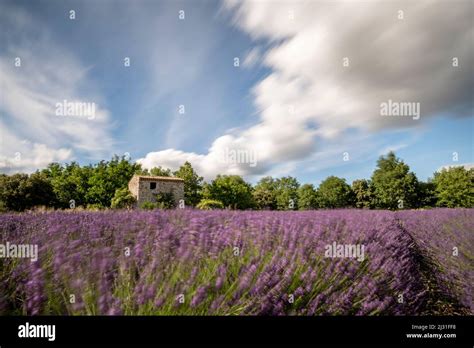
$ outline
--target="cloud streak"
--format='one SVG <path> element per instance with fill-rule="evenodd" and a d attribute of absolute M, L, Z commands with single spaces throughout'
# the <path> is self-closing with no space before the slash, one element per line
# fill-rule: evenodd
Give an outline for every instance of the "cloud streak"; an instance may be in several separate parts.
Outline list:
<path fill-rule="evenodd" d="M 102 98 L 88 78 L 89 69 L 81 64 L 76 57 L 56 43 L 49 32 L 44 29 L 44 25 L 22 10 L 4 5 L 1 11 L 0 20 L 10 28 L 8 38 L 0 56 L 0 72 L 2 89 L 1 110 L 0 169 L 3 172 L 24 171 L 29 172 L 45 166 L 50 162 L 71 160 L 78 154 L 91 158 L 99 159 L 110 151 L 113 145 L 113 141 L 110 135 L 110 116 Z M 94 118 L 76 116 L 72 117 L 56 115 L 56 105 L 64 100 L 75 102 L 87 102 L 97 104 Z M 83 92 L 85 85 L 88 92 Z"/>
<path fill-rule="evenodd" d="M 467 43 L 474 34 L 472 23 L 472 10 L 468 1 L 455 3 L 422 1 L 416 3 L 400 2 L 381 3 L 369 2 L 281 2 L 248 0 L 250 1 L 224 1 L 224 9 L 232 15 L 234 25 L 249 35 L 258 43 L 268 42 L 268 51 L 259 54 L 263 60 L 262 64 L 271 70 L 270 74 L 253 87 L 252 94 L 259 121 L 251 127 L 230 132 L 216 139 L 211 145 L 207 154 L 179 153 L 179 159 L 194 159 L 209 177 L 217 173 L 236 173 L 244 175 L 258 175 L 285 162 L 302 161 L 315 156 L 318 138 L 336 142 L 350 132 L 369 134 L 383 130 L 418 128 L 425 120 L 441 114 L 449 114 L 455 117 L 472 116 L 474 83 L 473 76 L 474 57 Z M 389 101 L 421 103 L 421 116 L 419 120 L 405 117 L 382 117 L 380 111 L 380 104 Z M 223 166 L 215 160 L 228 148 L 255 151 L 258 155 L 258 165 L 253 168 L 244 163 L 231 166 Z M 146 166 L 165 165 L 167 151 L 157 151 L 140 160 Z M 248 60 L 253 63 L 252 53 Z"/>

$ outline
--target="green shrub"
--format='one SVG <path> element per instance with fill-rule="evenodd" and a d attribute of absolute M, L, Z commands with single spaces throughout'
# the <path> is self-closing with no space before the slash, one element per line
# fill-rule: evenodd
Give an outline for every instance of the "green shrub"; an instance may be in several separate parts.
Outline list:
<path fill-rule="evenodd" d="M 143 202 L 140 206 L 141 209 L 150 210 L 157 209 L 158 207 L 157 203 L 146 201 L 148 202 Z"/>
<path fill-rule="evenodd" d="M 99 203 L 95 203 L 93 204 L 87 204 L 86 208 L 87 210 L 91 210 L 96 211 L 104 209 L 104 207 Z M 77 208 L 79 208 L 78 206 Z"/>
<path fill-rule="evenodd" d="M 221 201 L 209 199 L 203 199 L 197 204 L 197 208 L 199 209 L 206 210 L 219 209 L 223 209 L 224 207 L 223 203 Z"/>
<path fill-rule="evenodd" d="M 0 213 L 3 212 L 7 212 L 8 210 L 7 206 L 6 206 L 5 202 L 1 201 L 0 202 Z"/>
<path fill-rule="evenodd" d="M 175 208 L 175 202 L 174 198 L 173 193 L 166 193 L 160 192 L 154 194 L 155 200 L 155 202 L 145 202 L 140 205 L 140 208 L 145 209 L 151 210 L 152 209 L 171 209 Z"/>
<path fill-rule="evenodd" d="M 163 193 L 164 192 L 159 192 L 155 194 L 154 194 L 157 205 L 158 208 L 163 209 L 170 209 L 175 208 L 175 202 L 173 193 L 169 192 Z"/>
<path fill-rule="evenodd" d="M 111 208 L 117 209 L 121 209 L 125 208 L 129 209 L 133 207 L 135 205 L 136 201 L 135 197 L 133 196 L 126 186 L 125 188 L 117 189 L 114 196 L 111 201 Z"/>

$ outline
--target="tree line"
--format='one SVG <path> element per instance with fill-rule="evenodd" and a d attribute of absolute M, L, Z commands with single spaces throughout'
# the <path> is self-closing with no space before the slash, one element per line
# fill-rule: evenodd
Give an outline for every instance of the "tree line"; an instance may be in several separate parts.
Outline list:
<path fill-rule="evenodd" d="M 94 165 L 82 166 L 75 162 L 66 164 L 52 163 L 44 169 L 31 174 L 0 175 L 0 211 L 21 211 L 40 206 L 62 209 L 81 207 L 92 209 L 133 207 L 134 199 L 128 189 L 128 182 L 134 174 L 178 177 L 184 179 L 185 205 L 205 209 L 220 208 L 282 210 L 299 210 L 345 208 L 388 209 L 392 210 L 437 207 L 474 207 L 474 168 L 468 170 L 461 166 L 448 168 L 434 173 L 433 177 L 426 182 L 419 181 L 407 164 L 391 152 L 377 160 L 377 166 L 370 179 L 360 179 L 348 184 L 345 179 L 334 176 L 327 177 L 317 188 L 311 184 L 300 184 L 296 178 L 289 176 L 279 178 L 265 177 L 253 186 L 238 175 L 219 175 L 210 182 L 204 182 L 189 162 L 185 162 L 178 170 L 173 172 L 168 168 L 156 167 L 148 170 L 126 158 L 115 156 L 109 161 L 102 161 Z M 170 208 L 169 198 L 162 194 L 165 201 L 147 205 L 143 208 Z"/>

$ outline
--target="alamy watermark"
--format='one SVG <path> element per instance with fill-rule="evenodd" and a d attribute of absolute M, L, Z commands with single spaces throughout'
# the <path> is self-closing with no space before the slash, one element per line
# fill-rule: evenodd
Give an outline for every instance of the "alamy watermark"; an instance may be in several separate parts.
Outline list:
<path fill-rule="evenodd" d="M 38 245 L 34 244 L 15 244 L 7 242 L 4 244 L 0 244 L 0 258 L 30 258 L 32 262 L 36 262 L 38 258 Z"/>
<path fill-rule="evenodd" d="M 51 324 L 52 325 L 43 325 L 31 324 L 27 322 L 23 325 L 19 325 L 18 330 L 18 338 L 46 338 L 50 341 L 55 341 L 55 325 Z"/>
<path fill-rule="evenodd" d="M 365 246 L 361 244 L 338 244 L 334 242 L 331 244 L 327 244 L 325 247 L 325 257 L 336 258 L 353 258 L 360 262 L 364 261 L 365 255 Z"/>
<path fill-rule="evenodd" d="M 226 148 L 219 153 L 219 159 L 221 163 L 228 164 L 247 164 L 251 167 L 255 167 L 257 164 L 257 155 L 256 151 L 249 149 L 236 149 Z"/>
<path fill-rule="evenodd" d="M 55 107 L 57 108 L 55 112 L 56 116 L 68 116 L 81 117 L 85 117 L 90 120 L 94 119 L 95 117 L 96 106 L 94 102 L 72 102 L 65 99 L 61 102 L 56 103 Z"/>
<path fill-rule="evenodd" d="M 401 102 L 393 101 L 390 99 L 386 102 L 382 102 L 380 105 L 380 116 L 411 117 L 415 120 L 418 120 L 420 117 L 420 102 Z"/>

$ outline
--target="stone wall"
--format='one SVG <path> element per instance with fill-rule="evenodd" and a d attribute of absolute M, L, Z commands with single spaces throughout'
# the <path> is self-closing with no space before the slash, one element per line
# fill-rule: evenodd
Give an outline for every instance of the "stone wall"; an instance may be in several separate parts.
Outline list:
<path fill-rule="evenodd" d="M 138 180 L 139 180 L 138 176 L 134 175 L 130 181 L 129 182 L 128 186 L 129 190 L 136 199 L 138 195 Z"/>
<path fill-rule="evenodd" d="M 155 194 L 160 193 L 172 193 L 173 195 L 176 206 L 178 206 L 181 199 L 185 200 L 184 199 L 184 181 L 179 180 L 167 179 L 154 179 L 151 177 L 145 177 L 133 176 L 129 183 L 129 191 L 136 197 L 138 206 L 139 206 L 145 202 L 156 202 Z M 150 183 L 156 183 L 156 189 L 150 189 Z"/>

